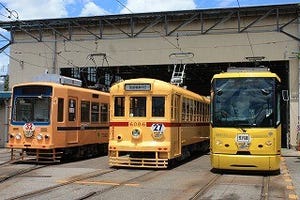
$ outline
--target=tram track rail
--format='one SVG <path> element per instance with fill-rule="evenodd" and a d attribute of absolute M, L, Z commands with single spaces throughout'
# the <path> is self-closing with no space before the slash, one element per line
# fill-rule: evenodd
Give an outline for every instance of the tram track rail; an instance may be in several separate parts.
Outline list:
<path fill-rule="evenodd" d="M 29 199 L 51 192 L 56 189 L 73 184 L 74 183 L 90 179 L 91 178 L 99 177 L 103 175 L 117 171 L 118 169 L 115 169 L 111 170 L 107 170 L 100 172 L 98 171 L 85 174 L 79 176 L 63 182 L 59 184 L 30 192 L 13 197 L 12 197 L 6 200 L 17 200 L 15 199 L 22 200 Z M 165 173 L 164 171 L 160 171 L 161 173 L 155 174 L 156 170 L 153 170 L 142 175 L 123 181 L 117 184 L 115 184 L 107 188 L 90 192 L 80 197 L 76 198 L 76 200 L 82 200 L 86 199 L 93 198 L 123 186 L 127 184 L 129 184 L 140 179 L 144 181 L 153 178 L 151 175 L 153 175 L 154 173 L 154 177 L 158 176 L 162 173 Z"/>
<path fill-rule="evenodd" d="M 20 200 L 25 199 L 29 199 L 45 193 L 50 192 L 58 188 L 72 184 L 78 181 L 86 180 L 87 179 L 96 177 L 101 176 L 115 171 L 118 169 L 113 169 L 115 170 L 107 170 L 99 172 L 99 171 L 92 172 L 84 174 L 82 174 L 62 183 L 58 184 L 48 187 L 37 190 L 23 194 L 13 197 L 6 199 L 9 200 L 16 200 L 16 199 Z"/>
<path fill-rule="evenodd" d="M 116 185 L 114 185 L 103 190 L 95 191 L 89 193 L 81 197 L 76 199 L 77 200 L 83 200 L 87 199 L 91 197 L 95 198 L 95 197 L 108 192 L 125 185 L 132 182 L 136 181 L 142 178 L 146 178 L 147 176 L 151 175 L 156 172 L 159 172 L 154 170 L 155 171 L 151 171 L 139 176 L 129 179 L 125 181 L 123 181 Z M 149 176 L 148 179 L 150 178 L 150 179 L 154 177 Z M 165 172 L 163 171 L 159 171 L 163 173 Z"/>
<path fill-rule="evenodd" d="M 261 196 L 260 200 L 268 200 L 269 198 L 269 190 L 270 180 L 270 176 L 263 176 L 262 185 Z"/>
<path fill-rule="evenodd" d="M 23 175 L 25 174 L 33 171 L 39 169 L 46 167 L 48 165 L 33 165 L 35 166 L 31 166 L 23 169 L 18 169 L 12 172 L 10 172 L 6 174 L 4 173 L 5 174 L 0 174 L 0 183 L 2 183 L 17 176 Z"/>
<path fill-rule="evenodd" d="M 209 189 L 213 187 L 216 183 L 222 176 L 222 174 L 216 174 L 213 178 L 208 181 L 206 185 L 205 183 L 205 186 L 199 189 L 189 200 L 196 200 L 201 198 L 201 196 L 203 196 Z"/>
<path fill-rule="evenodd" d="M 21 156 L 12 160 L 10 159 L 1 163 L 0 164 L 0 171 L 3 173 L 0 173 L 0 183 L 2 183 L 17 176 L 23 175 L 25 174 L 41 168 L 46 167 L 46 165 L 38 165 L 36 164 L 24 167 L 25 168 L 16 169 L 12 169 L 14 170 L 3 172 L 11 166 L 11 168 L 14 166 L 18 166 L 14 164 L 16 164 L 22 160 L 22 158 Z M 1 152 L 0 154 L 2 157 L 0 158 L 11 158 L 10 156 L 10 152 Z M 3 155 L 8 155 L 4 157 Z"/>
<path fill-rule="evenodd" d="M 206 184 L 202 184 L 205 185 L 199 189 L 193 196 L 188 199 L 190 200 L 197 200 L 201 199 L 207 195 L 206 193 L 211 189 L 217 185 L 219 180 L 226 175 L 222 174 L 215 174 L 215 176 L 210 179 Z M 261 187 L 259 200 L 269 200 L 270 198 L 269 190 L 270 188 L 271 177 L 268 175 L 263 175 L 261 181 Z M 221 183 L 221 185 L 223 184 L 225 183 Z M 238 174 L 237 177 L 239 176 Z"/>

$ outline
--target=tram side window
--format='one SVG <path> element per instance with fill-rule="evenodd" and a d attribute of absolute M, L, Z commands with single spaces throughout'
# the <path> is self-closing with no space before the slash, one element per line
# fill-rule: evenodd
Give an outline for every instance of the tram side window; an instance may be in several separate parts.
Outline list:
<path fill-rule="evenodd" d="M 58 98 L 58 106 L 57 117 L 57 121 L 59 122 L 63 122 L 64 110 L 64 99 L 62 98 Z"/>
<path fill-rule="evenodd" d="M 171 119 L 174 119 L 175 118 L 174 114 L 175 116 L 174 109 L 175 111 L 174 105 L 175 107 L 174 103 L 175 105 L 174 101 L 175 103 L 175 98 L 174 93 L 171 97 L 171 111 L 170 109 L 171 113 Z"/>
<path fill-rule="evenodd" d="M 92 102 L 91 113 L 91 121 L 94 122 L 99 122 L 100 107 L 99 104 L 100 103 Z"/>
<path fill-rule="evenodd" d="M 164 117 L 165 115 L 165 98 L 163 97 L 152 97 L 152 116 L 155 117 Z"/>
<path fill-rule="evenodd" d="M 180 99 L 179 95 L 174 95 L 173 93 L 172 97 L 171 106 L 171 115 L 172 119 L 178 119 L 179 99 Z"/>
<path fill-rule="evenodd" d="M 209 117 L 208 112 L 209 114 L 209 109 L 208 104 L 205 104 L 204 107 L 204 121 L 208 121 L 209 120 L 208 115 Z"/>
<path fill-rule="evenodd" d="M 146 97 L 130 97 L 130 116 L 135 117 L 145 117 L 146 115 Z"/>
<path fill-rule="evenodd" d="M 194 109 L 194 103 L 192 99 L 189 99 L 189 121 L 193 121 Z"/>
<path fill-rule="evenodd" d="M 90 102 L 88 101 L 81 101 L 81 122 L 90 122 Z"/>
<path fill-rule="evenodd" d="M 182 119 L 183 121 L 187 120 L 187 102 L 186 104 L 187 99 L 185 98 L 183 98 L 182 103 Z"/>
<path fill-rule="evenodd" d="M 204 104 L 202 103 L 200 103 L 200 109 L 199 107 L 200 111 L 200 121 L 203 122 L 204 120 Z"/>
<path fill-rule="evenodd" d="M 200 120 L 200 103 L 198 100 L 196 103 L 196 121 L 199 122 Z"/>
<path fill-rule="evenodd" d="M 108 104 L 101 104 L 101 122 L 108 122 L 108 112 L 109 108 L 108 110 Z"/>
<path fill-rule="evenodd" d="M 125 97 L 115 97 L 114 100 L 114 116 L 124 116 L 125 112 L 125 106 L 124 108 L 125 102 Z"/>
<path fill-rule="evenodd" d="M 68 113 L 69 111 L 68 116 L 69 121 L 75 121 L 76 119 L 76 100 L 74 99 L 69 99 L 69 106 Z"/>

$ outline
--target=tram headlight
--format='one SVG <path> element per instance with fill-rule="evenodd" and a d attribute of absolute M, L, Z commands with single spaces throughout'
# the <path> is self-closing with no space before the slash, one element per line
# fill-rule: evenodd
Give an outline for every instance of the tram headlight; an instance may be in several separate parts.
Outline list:
<path fill-rule="evenodd" d="M 136 139 L 140 138 L 141 136 L 141 131 L 138 129 L 136 128 L 132 130 L 132 134 L 131 132 L 133 138 Z"/>
<path fill-rule="evenodd" d="M 19 133 L 15 135 L 15 137 L 18 141 L 19 140 L 22 138 L 20 133 Z"/>
<path fill-rule="evenodd" d="M 42 140 L 43 139 L 43 135 L 42 134 L 38 134 L 36 138 L 38 139 L 36 140 Z"/>

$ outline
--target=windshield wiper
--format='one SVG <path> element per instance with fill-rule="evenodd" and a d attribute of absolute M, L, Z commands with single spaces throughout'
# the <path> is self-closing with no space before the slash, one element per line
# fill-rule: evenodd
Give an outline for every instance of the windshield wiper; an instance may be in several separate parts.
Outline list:
<path fill-rule="evenodd" d="M 217 89 L 215 93 L 216 95 L 221 96 L 223 93 L 222 89 Z"/>

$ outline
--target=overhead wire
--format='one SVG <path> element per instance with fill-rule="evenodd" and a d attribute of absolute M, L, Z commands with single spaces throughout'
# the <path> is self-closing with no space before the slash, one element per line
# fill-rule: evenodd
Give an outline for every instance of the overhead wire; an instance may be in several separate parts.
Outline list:
<path fill-rule="evenodd" d="M 168 39 L 164 34 L 159 31 L 155 30 L 152 26 L 151 29 L 156 33 L 158 33 L 161 38 L 162 38 L 168 43 L 172 46 L 180 52 L 178 53 L 187 53 L 183 51 L 179 44 L 179 36 L 177 32 L 176 40 L 176 44 L 175 44 Z M 119 0 L 114 0 L 117 2 L 126 9 L 132 14 L 134 14 L 134 12 L 130 9 L 123 3 Z M 184 60 L 188 60 L 190 61 L 194 64 L 196 64 L 196 63 L 193 58 L 194 57 L 189 57 Z M 146 23 L 143 19 L 139 18 L 143 21 L 142 22 Z M 183 60 L 182 59 L 180 63 L 182 64 Z M 173 62 L 178 62 L 175 60 L 173 60 Z"/>
<path fill-rule="evenodd" d="M 154 32 L 159 33 L 160 37 L 162 37 L 164 39 L 170 44 L 177 49 L 181 51 L 181 49 L 175 44 L 166 38 L 162 33 L 158 31 L 153 28 L 151 28 Z M 119 0 L 114 0 L 126 9 L 132 14 L 134 14 L 134 12 L 130 9 L 123 3 Z M 144 23 L 146 22 L 144 20 L 140 18 Z"/>
<path fill-rule="evenodd" d="M 42 40 L 41 42 L 49 49 L 53 52 L 55 53 L 64 60 L 66 61 L 66 63 L 62 63 L 73 67 L 82 67 L 76 65 L 68 59 L 63 56 L 62 55 L 57 53 L 54 49 L 45 42 Z M 8 9 L 4 4 L 0 2 L 0 4 L 4 9 L 10 13 L 10 16 L 7 16 L 1 13 L 0 14 L 1 15 L 4 17 L 9 18 L 7 19 L 12 20 L 11 16 L 12 16 L 16 17 L 16 20 L 22 24 L 24 25 L 28 25 L 23 21 L 19 20 L 19 18 L 15 16 L 12 14 L 13 10 Z M 5 52 L 4 54 L 10 58 L 20 63 L 22 62 L 22 64 L 26 63 L 34 66 L 39 67 L 45 68 L 45 66 L 40 66 L 29 62 L 25 62 L 16 58 L 12 57 L 12 56 Z M 76 43 L 74 44 L 80 47 L 80 48 L 84 48 L 90 51 L 94 51 L 91 49 L 89 49 L 80 45 Z M 40 53 L 39 56 L 41 56 Z M 46 58 L 48 58 L 47 56 Z M 51 59 L 50 57 L 49 59 Z M 61 63 L 63 62 L 59 62 Z"/>
<path fill-rule="evenodd" d="M 170 41 L 160 32 L 152 28 L 154 31 L 159 33 L 161 37 L 174 47 L 180 51 L 182 52 L 182 50 L 179 44 L 179 42 L 178 33 L 176 40 L 177 44 L 175 44 Z M 60 62 L 61 63 L 66 64 L 73 67 L 81 67 L 83 66 L 78 66 L 71 62 L 71 61 L 60 54 L 57 55 L 60 57 L 67 62 L 66 63 Z M 67 40 L 72 44 L 78 46 L 81 48 L 83 48 L 91 52 L 95 51 L 94 50 L 87 47 L 81 45 L 77 43 L 72 41 L 73 40 Z M 252 43 L 249 36 L 248 32 L 246 32 L 249 45 L 251 49 L 252 54 L 254 57 L 254 52 Z M 119 0 L 114 0 L 129 11 L 130 13 L 134 14 L 132 10 L 131 10 Z M 109 58 L 119 64 L 124 65 L 124 63 L 114 58 L 109 55 L 106 55 L 107 58 Z M 48 49 L 49 48 L 53 53 L 54 51 L 54 49 L 46 43 L 43 41 L 42 41 Z M 213 48 L 220 47 L 231 47 L 229 46 L 224 45 L 222 46 L 216 46 Z M 6 9 L 6 10 L 10 10 L 9 9 L 5 7 L 1 2 L 0 5 Z M 239 0 L 237 0 L 238 7 L 240 8 L 240 4 Z M 8 19 L 13 20 L 1 13 L 0 14 L 1 15 L 8 18 Z M 18 20 L 20 22 L 25 25 L 28 25 L 22 21 Z M 243 45 L 231 45 L 234 46 L 245 46 Z M 210 48 L 208 47 L 198 47 L 201 48 Z M 274 42 L 272 43 L 278 43 L 278 41 Z M 256 44 L 254 45 L 260 45 L 258 44 L 260 43 Z M 260 44 L 264 44 L 266 43 L 262 43 Z M 6 55 L 8 55 L 7 52 Z"/>
<path fill-rule="evenodd" d="M 252 44 L 250 38 L 249 33 L 246 31 L 247 40 L 249 44 L 251 51 L 253 58 L 254 56 L 254 52 Z M 242 8 L 240 6 L 239 0 L 237 0 L 238 8 L 238 9 Z"/>

